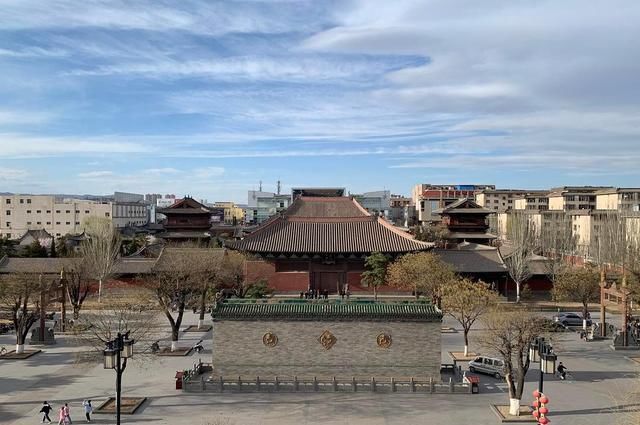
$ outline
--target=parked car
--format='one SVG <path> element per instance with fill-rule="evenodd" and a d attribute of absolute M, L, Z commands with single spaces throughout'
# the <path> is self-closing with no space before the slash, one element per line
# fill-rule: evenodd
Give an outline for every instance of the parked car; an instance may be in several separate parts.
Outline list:
<path fill-rule="evenodd" d="M 565 326 L 569 326 L 582 327 L 583 323 L 583 319 L 581 315 L 577 313 L 559 313 L 553 317 L 553 321 L 560 323 Z M 593 325 L 591 319 L 587 319 L 587 326 Z"/>
<path fill-rule="evenodd" d="M 504 364 L 502 360 L 495 358 L 488 357 L 482 356 L 478 356 L 473 360 L 469 362 L 469 370 L 472 374 L 476 372 L 481 373 L 492 375 L 499 380 L 504 374 Z"/>
<path fill-rule="evenodd" d="M 542 318 L 541 321 L 541 325 L 544 331 L 547 332 L 563 332 L 568 331 L 568 328 L 560 322 L 558 322 L 554 320 L 546 318 Z"/>

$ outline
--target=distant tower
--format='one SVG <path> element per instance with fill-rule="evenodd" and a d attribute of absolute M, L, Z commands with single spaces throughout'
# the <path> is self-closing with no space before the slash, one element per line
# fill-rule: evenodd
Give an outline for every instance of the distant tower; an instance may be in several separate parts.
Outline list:
<path fill-rule="evenodd" d="M 259 191 L 262 192 L 262 182 L 260 179 L 259 184 Z"/>
<path fill-rule="evenodd" d="M 279 179 L 277 182 L 277 194 L 280 195 L 281 191 L 281 183 Z"/>

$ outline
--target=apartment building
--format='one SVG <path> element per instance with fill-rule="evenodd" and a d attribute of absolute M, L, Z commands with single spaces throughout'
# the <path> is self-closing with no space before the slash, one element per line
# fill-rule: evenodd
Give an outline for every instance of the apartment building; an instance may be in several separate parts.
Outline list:
<path fill-rule="evenodd" d="M 25 195 L 13 194 L 11 195 L 0 196 L 0 236 L 12 239 L 19 239 L 29 230 L 36 230 L 43 229 L 53 236 L 58 237 L 71 233 L 81 233 L 84 229 L 85 220 L 90 217 L 101 217 L 111 219 L 113 211 L 112 202 L 105 202 L 89 200 L 67 199 L 58 199 L 50 195 Z"/>
<path fill-rule="evenodd" d="M 566 187 L 555 188 L 551 189 L 548 196 L 549 200 L 549 210 L 563 210 L 567 211 L 576 210 L 592 210 L 596 209 L 596 192 L 614 188 L 601 186 L 580 186 L 576 187 L 572 186 L 564 186 Z"/>
<path fill-rule="evenodd" d="M 640 212 L 640 188 L 609 188 L 596 192 L 596 210 L 610 210 Z"/>
<path fill-rule="evenodd" d="M 237 205 L 233 202 L 228 202 L 215 202 L 213 205 L 214 208 L 223 208 L 223 220 L 225 224 L 236 224 L 243 223 L 245 219 L 245 209 Z"/>
<path fill-rule="evenodd" d="M 517 210 L 540 211 L 549 210 L 549 200 L 547 191 L 537 191 L 533 192 L 527 192 L 522 196 L 513 200 L 513 209 Z"/>
<path fill-rule="evenodd" d="M 113 198 L 111 215 L 114 226 L 118 228 L 133 227 L 138 227 L 143 226 L 149 223 L 149 219 L 151 212 L 151 204 L 145 201 L 144 195 L 124 192 L 115 192 Z"/>
<path fill-rule="evenodd" d="M 371 214 L 383 216 L 388 218 L 390 217 L 391 201 L 391 192 L 387 190 L 380 191 L 367 192 L 360 194 L 356 194 L 350 195 L 364 208 Z"/>
<path fill-rule="evenodd" d="M 430 222 L 439 220 L 440 216 L 434 213 L 434 211 L 445 207 L 462 198 L 469 198 L 474 199 L 477 191 L 490 189 L 495 190 L 495 185 L 443 185 L 417 184 L 412 190 L 412 199 L 416 209 L 417 220 L 422 223 Z"/>
<path fill-rule="evenodd" d="M 475 193 L 475 200 L 477 204 L 485 208 L 500 212 L 510 209 L 515 209 L 515 201 L 520 198 L 524 198 L 525 196 L 539 192 L 540 194 L 547 193 L 543 191 L 529 191 L 514 189 L 484 189 Z"/>
<path fill-rule="evenodd" d="M 275 214 L 288 208 L 292 201 L 291 195 L 279 194 L 269 192 L 250 190 L 248 193 L 248 200 L 245 217 L 246 222 L 254 224 L 259 224 Z"/>

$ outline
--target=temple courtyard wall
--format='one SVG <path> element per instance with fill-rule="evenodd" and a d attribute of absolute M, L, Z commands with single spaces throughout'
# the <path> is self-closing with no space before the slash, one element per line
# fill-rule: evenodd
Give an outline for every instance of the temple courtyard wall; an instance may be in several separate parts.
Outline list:
<path fill-rule="evenodd" d="M 431 322 L 314 321 L 220 321 L 214 323 L 213 336 L 213 358 L 214 376 L 253 378 L 257 376 L 266 378 L 275 376 L 284 377 L 329 378 L 333 377 L 350 378 L 430 378 L 440 381 L 441 347 L 441 321 Z"/>

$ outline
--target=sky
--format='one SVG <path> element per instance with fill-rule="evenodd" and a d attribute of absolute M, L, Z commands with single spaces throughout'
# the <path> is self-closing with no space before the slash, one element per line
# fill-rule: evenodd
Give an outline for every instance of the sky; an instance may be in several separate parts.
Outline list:
<path fill-rule="evenodd" d="M 202 199 L 246 202 L 248 189 L 274 190 L 279 179 L 285 192 L 296 186 L 340 186 L 354 193 L 385 189 L 408 195 L 415 183 L 494 184 L 501 188 L 545 188 L 564 185 L 640 186 L 640 4 L 637 0 L 601 1 L 564 0 L 483 1 L 471 0 L 261 0 L 247 1 L 145 0 L 0 0 L 0 192 L 106 194 L 116 191 L 186 194 Z"/>

